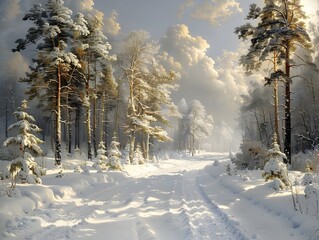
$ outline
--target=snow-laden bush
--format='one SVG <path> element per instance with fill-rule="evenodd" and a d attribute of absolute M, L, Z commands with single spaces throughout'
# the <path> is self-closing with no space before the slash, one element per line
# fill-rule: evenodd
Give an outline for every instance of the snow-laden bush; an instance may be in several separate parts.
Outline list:
<path fill-rule="evenodd" d="M 265 179 L 266 181 L 270 180 L 279 179 L 280 181 L 275 180 L 275 184 L 277 184 L 279 188 L 283 188 L 285 186 L 289 186 L 289 182 L 287 166 L 286 165 L 283 161 L 283 159 L 286 159 L 286 155 L 280 151 L 279 146 L 274 140 L 273 147 L 273 148 L 268 150 L 269 161 L 265 164 L 264 169 L 264 171 L 262 175 Z M 279 183 L 282 182 L 283 184 Z"/>
<path fill-rule="evenodd" d="M 302 185 L 309 185 L 313 183 L 314 179 L 313 173 L 309 172 L 308 172 L 306 173 L 305 173 L 302 179 Z"/>
<path fill-rule="evenodd" d="M 115 139 L 114 136 L 110 146 L 110 150 L 108 152 L 108 161 L 107 166 L 109 166 L 109 169 L 116 170 L 122 170 L 121 162 L 120 160 L 122 155 L 119 149 L 118 150 L 119 142 L 116 141 L 116 137 Z"/>
<path fill-rule="evenodd" d="M 285 188 L 285 184 L 278 178 L 274 178 L 273 180 L 272 178 L 272 181 L 268 183 L 269 188 L 273 189 L 277 191 L 282 189 Z"/>
<path fill-rule="evenodd" d="M 249 169 L 247 170 L 263 169 L 268 157 L 267 153 L 267 149 L 259 142 L 250 140 L 244 140 L 242 144 L 240 146 L 240 152 L 235 155 L 237 156 L 233 158 L 232 161 L 236 166 L 237 169 L 240 170 Z"/>
<path fill-rule="evenodd" d="M 298 153 L 292 156 L 291 167 L 292 171 L 293 170 L 304 172 L 309 170 L 312 171 L 317 171 L 317 169 L 319 165 L 319 155 L 318 157 L 319 151 L 317 150 L 311 150 L 313 151 L 307 150 L 305 153 L 301 152 Z"/>

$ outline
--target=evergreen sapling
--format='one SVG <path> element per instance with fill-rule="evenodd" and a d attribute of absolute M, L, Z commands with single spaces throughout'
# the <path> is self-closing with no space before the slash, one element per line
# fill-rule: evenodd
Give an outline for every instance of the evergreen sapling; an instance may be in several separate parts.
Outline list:
<path fill-rule="evenodd" d="M 38 166 L 32 154 L 39 155 L 44 154 L 38 144 L 43 143 L 43 141 L 36 137 L 33 133 L 40 132 L 41 130 L 36 124 L 30 123 L 35 121 L 35 119 L 25 111 L 28 109 L 28 102 L 24 99 L 18 109 L 14 114 L 16 116 L 17 122 L 13 124 L 8 127 L 8 131 L 16 129 L 18 133 L 16 137 L 9 137 L 2 145 L 6 147 L 12 145 L 19 149 L 20 156 L 11 162 L 10 167 L 10 174 L 12 177 L 12 185 L 14 186 L 17 181 L 24 183 L 41 183 L 40 176 L 45 174 L 45 170 Z"/>
<path fill-rule="evenodd" d="M 118 148 L 119 144 L 120 143 L 116 141 L 116 137 L 114 136 L 111 143 L 110 148 L 110 149 L 108 152 L 108 164 L 107 164 L 111 170 L 122 170 L 121 162 L 120 160 L 122 155 Z"/>

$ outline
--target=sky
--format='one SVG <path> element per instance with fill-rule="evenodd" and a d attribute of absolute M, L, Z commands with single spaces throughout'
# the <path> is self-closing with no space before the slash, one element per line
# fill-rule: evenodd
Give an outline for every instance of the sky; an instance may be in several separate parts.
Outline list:
<path fill-rule="evenodd" d="M 124 0 L 65 0 L 65 4 L 75 12 L 94 12 L 99 11 L 104 14 L 104 29 L 111 42 L 122 38 L 131 31 L 138 30 L 144 30 L 150 33 L 151 38 L 159 44 L 162 50 L 175 59 L 171 67 L 181 71 L 181 78 L 178 82 L 180 86 L 178 91 L 174 93 L 173 98 L 177 104 L 183 97 L 189 102 L 194 99 L 200 100 L 206 108 L 207 112 L 213 115 L 215 122 L 215 130 L 220 131 L 225 139 L 231 141 L 235 135 L 240 136 L 237 122 L 242 94 L 247 94 L 250 87 L 263 78 L 259 75 L 254 75 L 250 77 L 245 76 L 242 69 L 238 64 L 239 57 L 244 54 L 247 48 L 247 43 L 240 42 L 234 32 L 235 27 L 245 23 L 244 18 L 247 13 L 249 4 L 253 3 L 262 4 L 263 0 Z M 19 38 L 25 36 L 27 25 L 21 20 L 24 14 L 34 3 L 45 2 L 45 0 L 0 0 L 0 69 L 1 73 L 0 82 L 9 78 L 17 78 L 23 76 L 28 69 L 29 59 L 19 53 L 12 53 L 11 49 L 15 46 L 14 41 Z M 315 13 L 318 8 L 317 0 L 302 0 L 308 15 L 311 19 L 315 19 Z"/>

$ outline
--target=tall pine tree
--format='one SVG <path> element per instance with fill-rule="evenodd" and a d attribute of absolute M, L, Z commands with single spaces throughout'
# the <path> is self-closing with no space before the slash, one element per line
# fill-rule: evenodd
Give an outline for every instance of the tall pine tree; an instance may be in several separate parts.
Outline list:
<path fill-rule="evenodd" d="M 19 51 L 23 50 L 30 44 L 36 44 L 37 53 L 34 59 L 35 65 L 30 67 L 30 72 L 24 80 L 30 84 L 27 94 L 32 98 L 37 97 L 45 108 L 53 113 L 54 119 L 55 161 L 56 165 L 61 165 L 61 137 L 62 133 L 61 124 L 61 95 L 62 89 L 68 86 L 74 69 L 81 67 L 80 63 L 75 55 L 69 51 L 68 45 L 71 41 L 73 32 L 77 31 L 81 33 L 81 28 L 71 19 L 72 11 L 68 8 L 64 6 L 63 0 L 48 0 L 44 8 L 39 4 L 34 5 L 22 20 L 34 22 L 34 26 L 29 29 L 25 39 L 20 39 L 16 40 L 17 46 L 13 51 Z"/>

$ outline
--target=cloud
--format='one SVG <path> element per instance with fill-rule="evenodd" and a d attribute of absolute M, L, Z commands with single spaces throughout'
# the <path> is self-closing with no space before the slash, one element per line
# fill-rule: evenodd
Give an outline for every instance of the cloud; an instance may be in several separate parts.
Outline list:
<path fill-rule="evenodd" d="M 200 3 L 196 4 L 195 5 L 194 0 L 186 0 L 180 7 L 178 15 L 180 18 L 187 8 L 191 8 L 191 17 L 194 19 L 206 21 L 213 25 L 219 25 L 221 21 L 225 21 L 227 19 L 232 15 L 239 12 L 242 12 L 240 5 L 236 0 L 204 0 Z"/>
<path fill-rule="evenodd" d="M 237 126 L 237 121 L 239 114 L 239 109 L 242 103 L 241 94 L 248 94 L 249 86 L 251 81 L 261 81 L 262 77 L 257 75 L 249 77 L 245 76 L 242 67 L 238 65 L 238 61 L 246 46 L 242 44 L 236 52 L 225 51 L 218 59 L 214 59 L 207 55 L 207 52 L 210 47 L 206 40 L 199 36 L 192 36 L 186 25 L 176 25 L 168 29 L 165 35 L 160 41 L 161 49 L 173 57 L 176 61 L 180 63 L 181 75 L 179 91 L 175 93 L 174 98 L 177 102 L 184 97 L 189 101 L 193 99 L 197 99 L 201 101 L 206 108 L 207 111 L 213 115 L 216 124 L 226 123 L 233 128 Z"/>
<path fill-rule="evenodd" d="M 79 12 L 84 13 L 89 12 L 93 10 L 94 0 L 65 0 L 65 6 L 68 6 L 71 10 L 72 8 L 73 13 L 77 13 Z"/>
<path fill-rule="evenodd" d="M 3 23 L 8 23 L 15 19 L 20 13 L 20 0 L 2 0 L 0 3 L 0 22 Z M 2 27 L 4 26 L 1 23 Z"/>
<path fill-rule="evenodd" d="M 108 18 L 105 19 L 104 24 L 104 29 L 107 31 L 105 32 L 113 36 L 117 35 L 120 32 L 121 28 L 120 24 L 118 22 L 118 13 L 114 10 L 113 10 Z"/>
<path fill-rule="evenodd" d="M 210 47 L 207 41 L 200 36 L 194 37 L 190 35 L 189 30 L 187 26 L 182 24 L 183 25 L 177 25 L 173 27 L 169 28 L 165 36 L 161 40 L 162 47 L 168 52 L 174 52 L 175 58 L 182 60 L 185 64 L 190 66 L 196 64 L 205 56 L 208 49 Z"/>
<path fill-rule="evenodd" d="M 180 17 L 181 19 L 184 14 L 186 10 L 186 9 L 190 8 L 195 4 L 194 0 L 185 0 L 183 4 L 179 7 L 178 15 L 179 19 Z"/>

